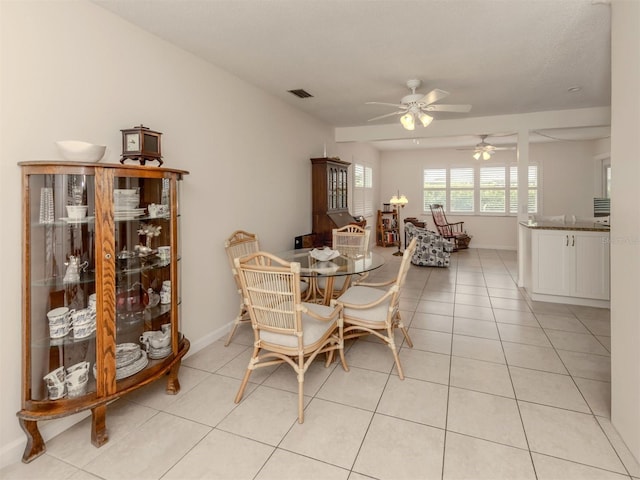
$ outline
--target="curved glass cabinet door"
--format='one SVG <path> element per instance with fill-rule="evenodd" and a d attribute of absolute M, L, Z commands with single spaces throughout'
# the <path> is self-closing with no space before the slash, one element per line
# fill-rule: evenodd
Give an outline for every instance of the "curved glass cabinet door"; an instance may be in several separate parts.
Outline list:
<path fill-rule="evenodd" d="M 95 207 L 94 200 L 95 176 L 86 174 L 37 174 L 29 176 L 28 192 L 31 209 L 29 217 L 29 248 L 31 257 L 29 274 L 30 292 L 27 305 L 30 324 L 30 355 L 29 359 L 31 400 L 39 401 L 79 397 L 96 391 L 95 378 L 89 374 L 88 366 L 94 364 L 96 359 L 95 246 Z"/>
<path fill-rule="evenodd" d="M 174 323 L 177 332 L 178 326 L 178 306 L 176 300 L 178 291 L 177 276 L 173 267 L 179 260 L 175 246 L 175 224 L 177 220 L 177 208 L 172 211 L 170 199 L 176 195 L 177 182 L 168 178 L 154 178 L 118 176 L 114 178 L 113 200 L 114 210 L 114 222 L 116 306 L 116 380 L 122 380 L 176 353 L 177 343 L 172 342 Z M 140 347 L 142 355 L 136 353 Z M 176 262 L 171 261 L 174 256 Z"/>

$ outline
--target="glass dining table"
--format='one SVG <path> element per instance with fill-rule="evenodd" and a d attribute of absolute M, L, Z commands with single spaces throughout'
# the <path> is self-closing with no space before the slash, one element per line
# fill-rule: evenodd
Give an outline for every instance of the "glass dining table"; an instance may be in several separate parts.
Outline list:
<path fill-rule="evenodd" d="M 385 261 L 382 255 L 369 251 L 365 253 L 345 256 L 341 255 L 328 261 L 319 261 L 310 255 L 311 249 L 296 249 L 278 253 L 277 256 L 288 262 L 300 262 L 301 269 L 300 276 L 309 280 L 309 288 L 302 300 L 329 305 L 334 291 L 334 282 L 337 277 L 345 277 L 345 288 L 347 288 L 352 276 L 372 271 L 382 266 Z M 317 283 L 318 278 L 326 278 L 324 290 L 320 293 Z"/>

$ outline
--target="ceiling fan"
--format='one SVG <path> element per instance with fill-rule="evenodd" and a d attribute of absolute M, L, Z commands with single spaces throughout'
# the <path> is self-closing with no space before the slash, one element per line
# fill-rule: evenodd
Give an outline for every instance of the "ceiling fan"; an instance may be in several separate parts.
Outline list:
<path fill-rule="evenodd" d="M 420 121 L 425 128 L 432 122 L 433 118 L 428 112 L 450 112 L 465 113 L 470 111 L 472 105 L 447 105 L 443 104 L 435 105 L 435 103 L 449 95 L 450 93 L 436 88 L 425 95 L 420 94 L 416 94 L 415 90 L 421 85 L 421 81 L 417 79 L 411 79 L 406 82 L 407 87 L 411 90 L 411 94 L 405 96 L 401 99 L 400 104 L 396 104 L 380 102 L 365 102 L 369 104 L 392 106 L 400 109 L 398 111 L 372 118 L 367 121 L 373 121 L 395 115 L 402 115 L 400 120 L 404 128 L 408 130 L 415 130 L 416 119 Z"/>
<path fill-rule="evenodd" d="M 474 150 L 473 158 L 477 160 L 481 159 L 485 160 L 489 160 L 495 151 L 508 150 L 513 150 L 516 148 L 512 146 L 508 147 L 497 147 L 487 142 L 486 143 L 486 139 L 489 135 L 483 134 L 485 135 L 480 135 L 481 142 L 475 145 L 475 147 L 461 148 L 457 150 Z"/>

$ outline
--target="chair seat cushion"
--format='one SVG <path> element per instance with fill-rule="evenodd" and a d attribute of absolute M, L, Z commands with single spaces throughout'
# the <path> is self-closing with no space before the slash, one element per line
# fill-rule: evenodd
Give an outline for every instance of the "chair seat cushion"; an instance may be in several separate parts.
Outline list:
<path fill-rule="evenodd" d="M 385 295 L 386 291 L 371 287 L 363 286 L 352 286 L 342 295 L 338 299 L 338 301 L 346 304 L 361 305 L 369 304 L 378 300 Z M 348 322 L 350 318 L 360 319 L 369 322 L 380 322 L 382 325 L 386 321 L 391 300 L 391 296 L 386 300 L 374 307 L 362 310 L 351 308 L 345 306 L 343 313 L 345 318 L 345 322 Z"/>
<path fill-rule="evenodd" d="M 324 321 L 318 320 L 302 312 L 303 347 L 306 347 L 313 344 L 322 338 L 329 330 L 333 330 L 336 325 L 336 321 Z M 268 343 L 290 348 L 298 348 L 297 337 L 293 335 L 288 335 L 262 330 L 260 330 L 260 339 Z M 334 307 L 327 306 L 303 302 L 303 305 L 318 315 L 328 317 L 334 311 Z"/>

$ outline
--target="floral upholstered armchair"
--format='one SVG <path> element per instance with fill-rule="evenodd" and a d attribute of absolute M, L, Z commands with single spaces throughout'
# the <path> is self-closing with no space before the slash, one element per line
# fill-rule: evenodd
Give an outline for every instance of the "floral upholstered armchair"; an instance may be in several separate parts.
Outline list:
<path fill-rule="evenodd" d="M 455 246 L 453 242 L 444 238 L 438 233 L 430 231 L 425 228 L 421 228 L 417 227 L 411 223 L 405 223 L 405 230 L 408 243 L 417 236 L 417 247 L 411 259 L 411 263 L 415 265 L 422 266 L 449 267 L 450 261 L 450 253 L 454 250 Z"/>

